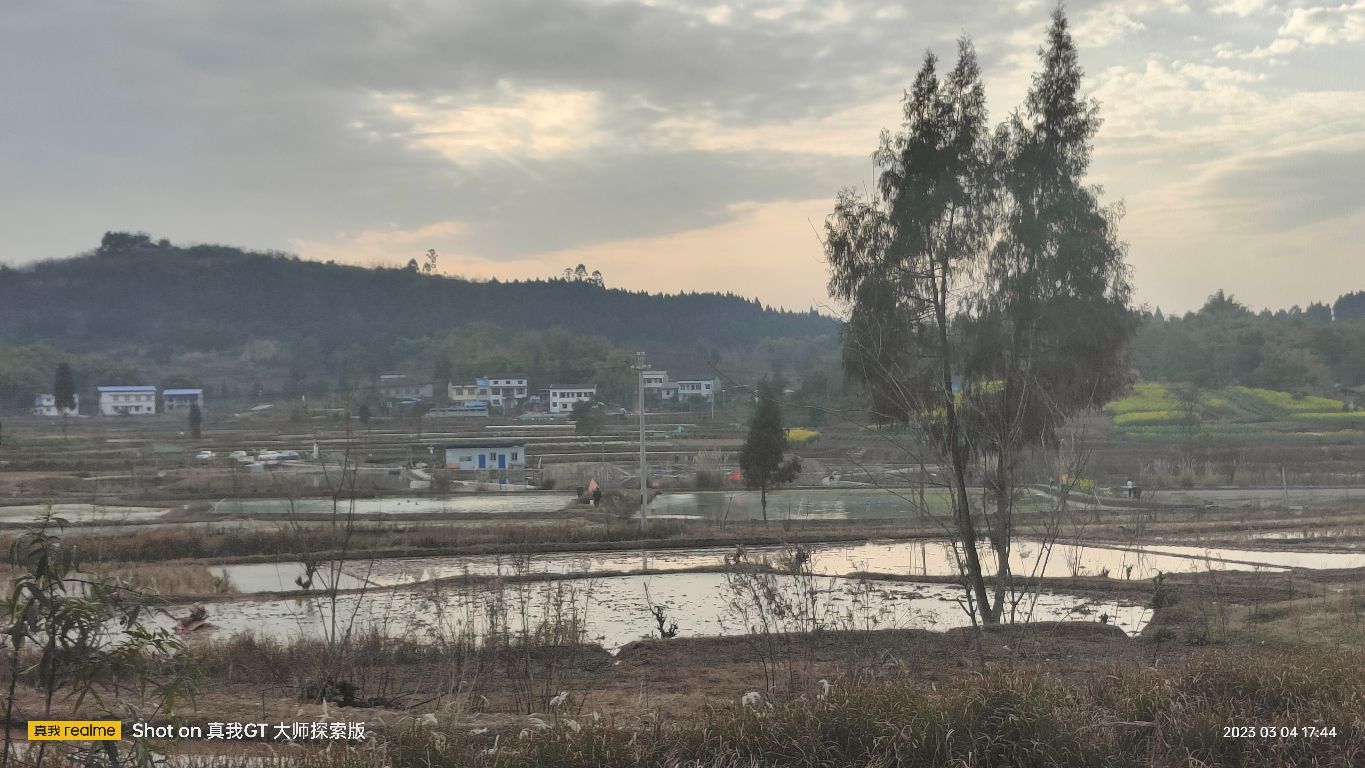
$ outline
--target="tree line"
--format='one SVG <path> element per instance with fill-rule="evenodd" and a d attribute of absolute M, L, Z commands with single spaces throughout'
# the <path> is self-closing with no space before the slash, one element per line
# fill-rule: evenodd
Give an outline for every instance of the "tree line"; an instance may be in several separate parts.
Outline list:
<path fill-rule="evenodd" d="M 1180 316 L 1165 316 L 1160 310 L 1144 313 L 1132 349 L 1133 364 L 1140 376 L 1146 380 L 1186 382 L 1208 388 L 1241 385 L 1288 391 L 1328 391 L 1337 386 L 1357 386 L 1365 382 L 1365 291 L 1341 295 L 1331 306 L 1321 302 L 1285 310 L 1255 312 L 1219 289 L 1200 309 Z"/>
<path fill-rule="evenodd" d="M 72 258 L 37 263 L 20 269 L 0 267 L 0 341 L 47 344 L 78 351 L 138 348 L 164 355 L 234 349 L 251 339 L 275 339 L 288 343 L 306 341 L 327 350 L 424 336 L 477 321 L 509 328 L 557 328 L 633 346 L 648 342 L 703 343 L 722 348 L 750 347 L 767 338 L 820 336 L 837 333 L 838 320 L 818 313 L 777 310 L 731 293 L 652 294 L 604 287 L 601 277 L 576 268 L 565 278 L 518 281 L 470 281 L 407 268 L 368 268 L 299 260 L 286 254 L 253 252 L 217 245 L 180 246 L 142 234 L 109 232 L 94 251 Z"/>

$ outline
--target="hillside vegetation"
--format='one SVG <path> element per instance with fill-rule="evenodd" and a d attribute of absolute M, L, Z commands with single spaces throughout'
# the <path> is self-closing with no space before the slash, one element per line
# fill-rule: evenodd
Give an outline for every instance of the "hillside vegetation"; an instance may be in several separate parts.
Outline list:
<path fill-rule="evenodd" d="M 700 344 L 716 348 L 748 347 L 769 338 L 822 336 L 837 333 L 837 320 L 813 312 L 783 312 L 731 293 L 653 294 L 606 288 L 594 280 L 568 279 L 478 282 L 421 272 L 418 268 L 378 269 L 305 261 L 284 254 L 252 252 L 220 245 L 179 246 L 142 235 L 108 233 L 97 250 L 74 258 L 44 262 L 20 269 L 0 268 L 0 341 L 28 344 L 38 342 L 75 352 L 134 347 L 170 353 L 232 350 L 253 339 L 275 339 L 289 344 L 305 340 L 327 351 L 350 345 L 419 337 L 477 321 L 509 328 L 558 328 L 623 344 L 666 341 L 679 345 Z"/>
<path fill-rule="evenodd" d="M 1131 394 L 1112 403 L 1104 409 L 1112 416 L 1116 432 L 1133 436 L 1176 437 L 1197 433 L 1216 435 L 1250 435 L 1271 432 L 1322 434 L 1352 432 L 1365 428 L 1365 411 L 1346 401 L 1324 397 L 1242 386 L 1231 386 L 1207 390 L 1191 386 L 1150 383 L 1138 383 Z"/>

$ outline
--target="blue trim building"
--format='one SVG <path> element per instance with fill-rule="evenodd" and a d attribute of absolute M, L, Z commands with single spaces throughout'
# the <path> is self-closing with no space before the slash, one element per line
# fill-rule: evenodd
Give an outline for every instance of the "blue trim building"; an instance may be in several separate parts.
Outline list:
<path fill-rule="evenodd" d="M 445 465 L 447 469 L 470 470 L 492 470 L 521 469 L 526 467 L 526 442 L 519 440 L 474 440 L 453 444 L 447 444 L 445 448 Z"/>

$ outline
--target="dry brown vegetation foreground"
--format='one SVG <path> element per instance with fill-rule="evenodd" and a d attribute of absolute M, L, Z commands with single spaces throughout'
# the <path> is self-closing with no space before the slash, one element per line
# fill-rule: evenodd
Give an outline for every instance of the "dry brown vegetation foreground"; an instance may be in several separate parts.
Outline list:
<path fill-rule="evenodd" d="M 278 764 L 322 768 L 373 766 L 817 766 L 1223 766 L 1354 766 L 1365 758 L 1365 657 L 1358 652 L 1195 651 L 1163 665 L 1095 661 L 1068 672 L 1060 662 L 1051 668 L 979 659 L 928 678 L 863 671 L 832 677 L 828 689 L 815 680 L 799 694 L 742 696 L 741 678 L 729 681 L 735 696 L 713 699 L 682 714 L 654 709 L 634 717 L 604 716 L 572 688 L 562 704 L 535 715 L 513 719 L 442 710 L 401 720 L 385 738 L 361 746 L 309 753 L 289 749 Z M 621 666 L 676 662 L 688 644 L 649 644 L 629 651 Z M 1116 638 L 1072 637 L 1045 631 L 1036 634 L 1044 646 L 1057 639 L 1066 651 L 1087 651 Z M 1000 651 L 1000 638 L 985 641 L 989 657 Z M 674 685 L 685 686 L 686 671 L 677 670 Z M 955 638 L 959 654 L 965 654 L 965 635 Z M 355 719 L 355 715 L 333 711 L 337 719 Z"/>
<path fill-rule="evenodd" d="M 326 649 L 322 641 L 284 643 L 241 637 L 191 646 L 202 694 L 162 722 L 338 720 L 366 722 L 373 735 L 367 743 L 327 750 L 263 744 L 215 745 L 177 740 L 151 744 L 196 764 L 342 768 L 366 766 L 952 766 L 1351 766 L 1365 762 L 1365 657 L 1359 633 L 1364 602 L 1340 580 L 1359 581 L 1358 571 L 1314 580 L 1275 574 L 1222 574 L 1178 577 L 1160 586 L 1152 628 L 1136 639 L 1100 623 L 1055 623 L 941 632 L 922 630 L 826 631 L 769 637 L 721 637 L 639 641 L 612 656 L 594 645 L 444 644 L 362 635 L 347 651 L 345 687 L 321 693 L 313 682 Z M 193 754 L 212 748 L 216 762 Z"/>

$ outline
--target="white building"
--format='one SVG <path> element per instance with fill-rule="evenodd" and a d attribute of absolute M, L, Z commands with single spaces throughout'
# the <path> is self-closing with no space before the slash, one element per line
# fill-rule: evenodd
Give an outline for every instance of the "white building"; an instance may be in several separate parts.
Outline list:
<path fill-rule="evenodd" d="M 101 386 L 97 388 L 99 396 L 99 410 L 101 415 L 111 416 L 118 415 L 152 415 L 156 414 L 157 386 Z"/>
<path fill-rule="evenodd" d="M 699 396 L 708 401 L 712 400 L 719 389 L 719 381 L 713 378 L 692 378 L 690 379 L 681 379 L 676 382 L 677 396 L 680 401 L 685 401 L 694 396 Z"/>
<path fill-rule="evenodd" d="M 445 465 L 447 469 L 470 470 L 518 469 L 526 467 L 526 442 L 517 440 L 481 440 L 455 444 L 448 444 L 445 448 Z"/>
<path fill-rule="evenodd" d="M 592 401 L 596 399 L 596 386 L 556 386 L 549 389 L 549 413 L 570 413 L 577 402 Z"/>
<path fill-rule="evenodd" d="M 162 392 L 163 408 L 164 413 L 188 412 L 192 405 L 198 405 L 202 410 L 203 406 L 203 390 L 199 388 L 187 389 L 167 389 Z"/>
<path fill-rule="evenodd" d="M 510 403 L 518 403 L 526 400 L 529 395 L 528 380 L 524 377 L 495 376 L 480 380 L 486 381 L 490 391 L 490 395 L 495 402 Z"/>
<path fill-rule="evenodd" d="M 39 394 L 35 399 L 32 414 L 40 416 L 57 416 L 62 415 L 62 409 L 57 408 L 55 394 Z M 79 411 L 79 394 L 73 395 L 75 406 L 65 410 L 65 414 L 71 416 L 77 415 Z"/>

